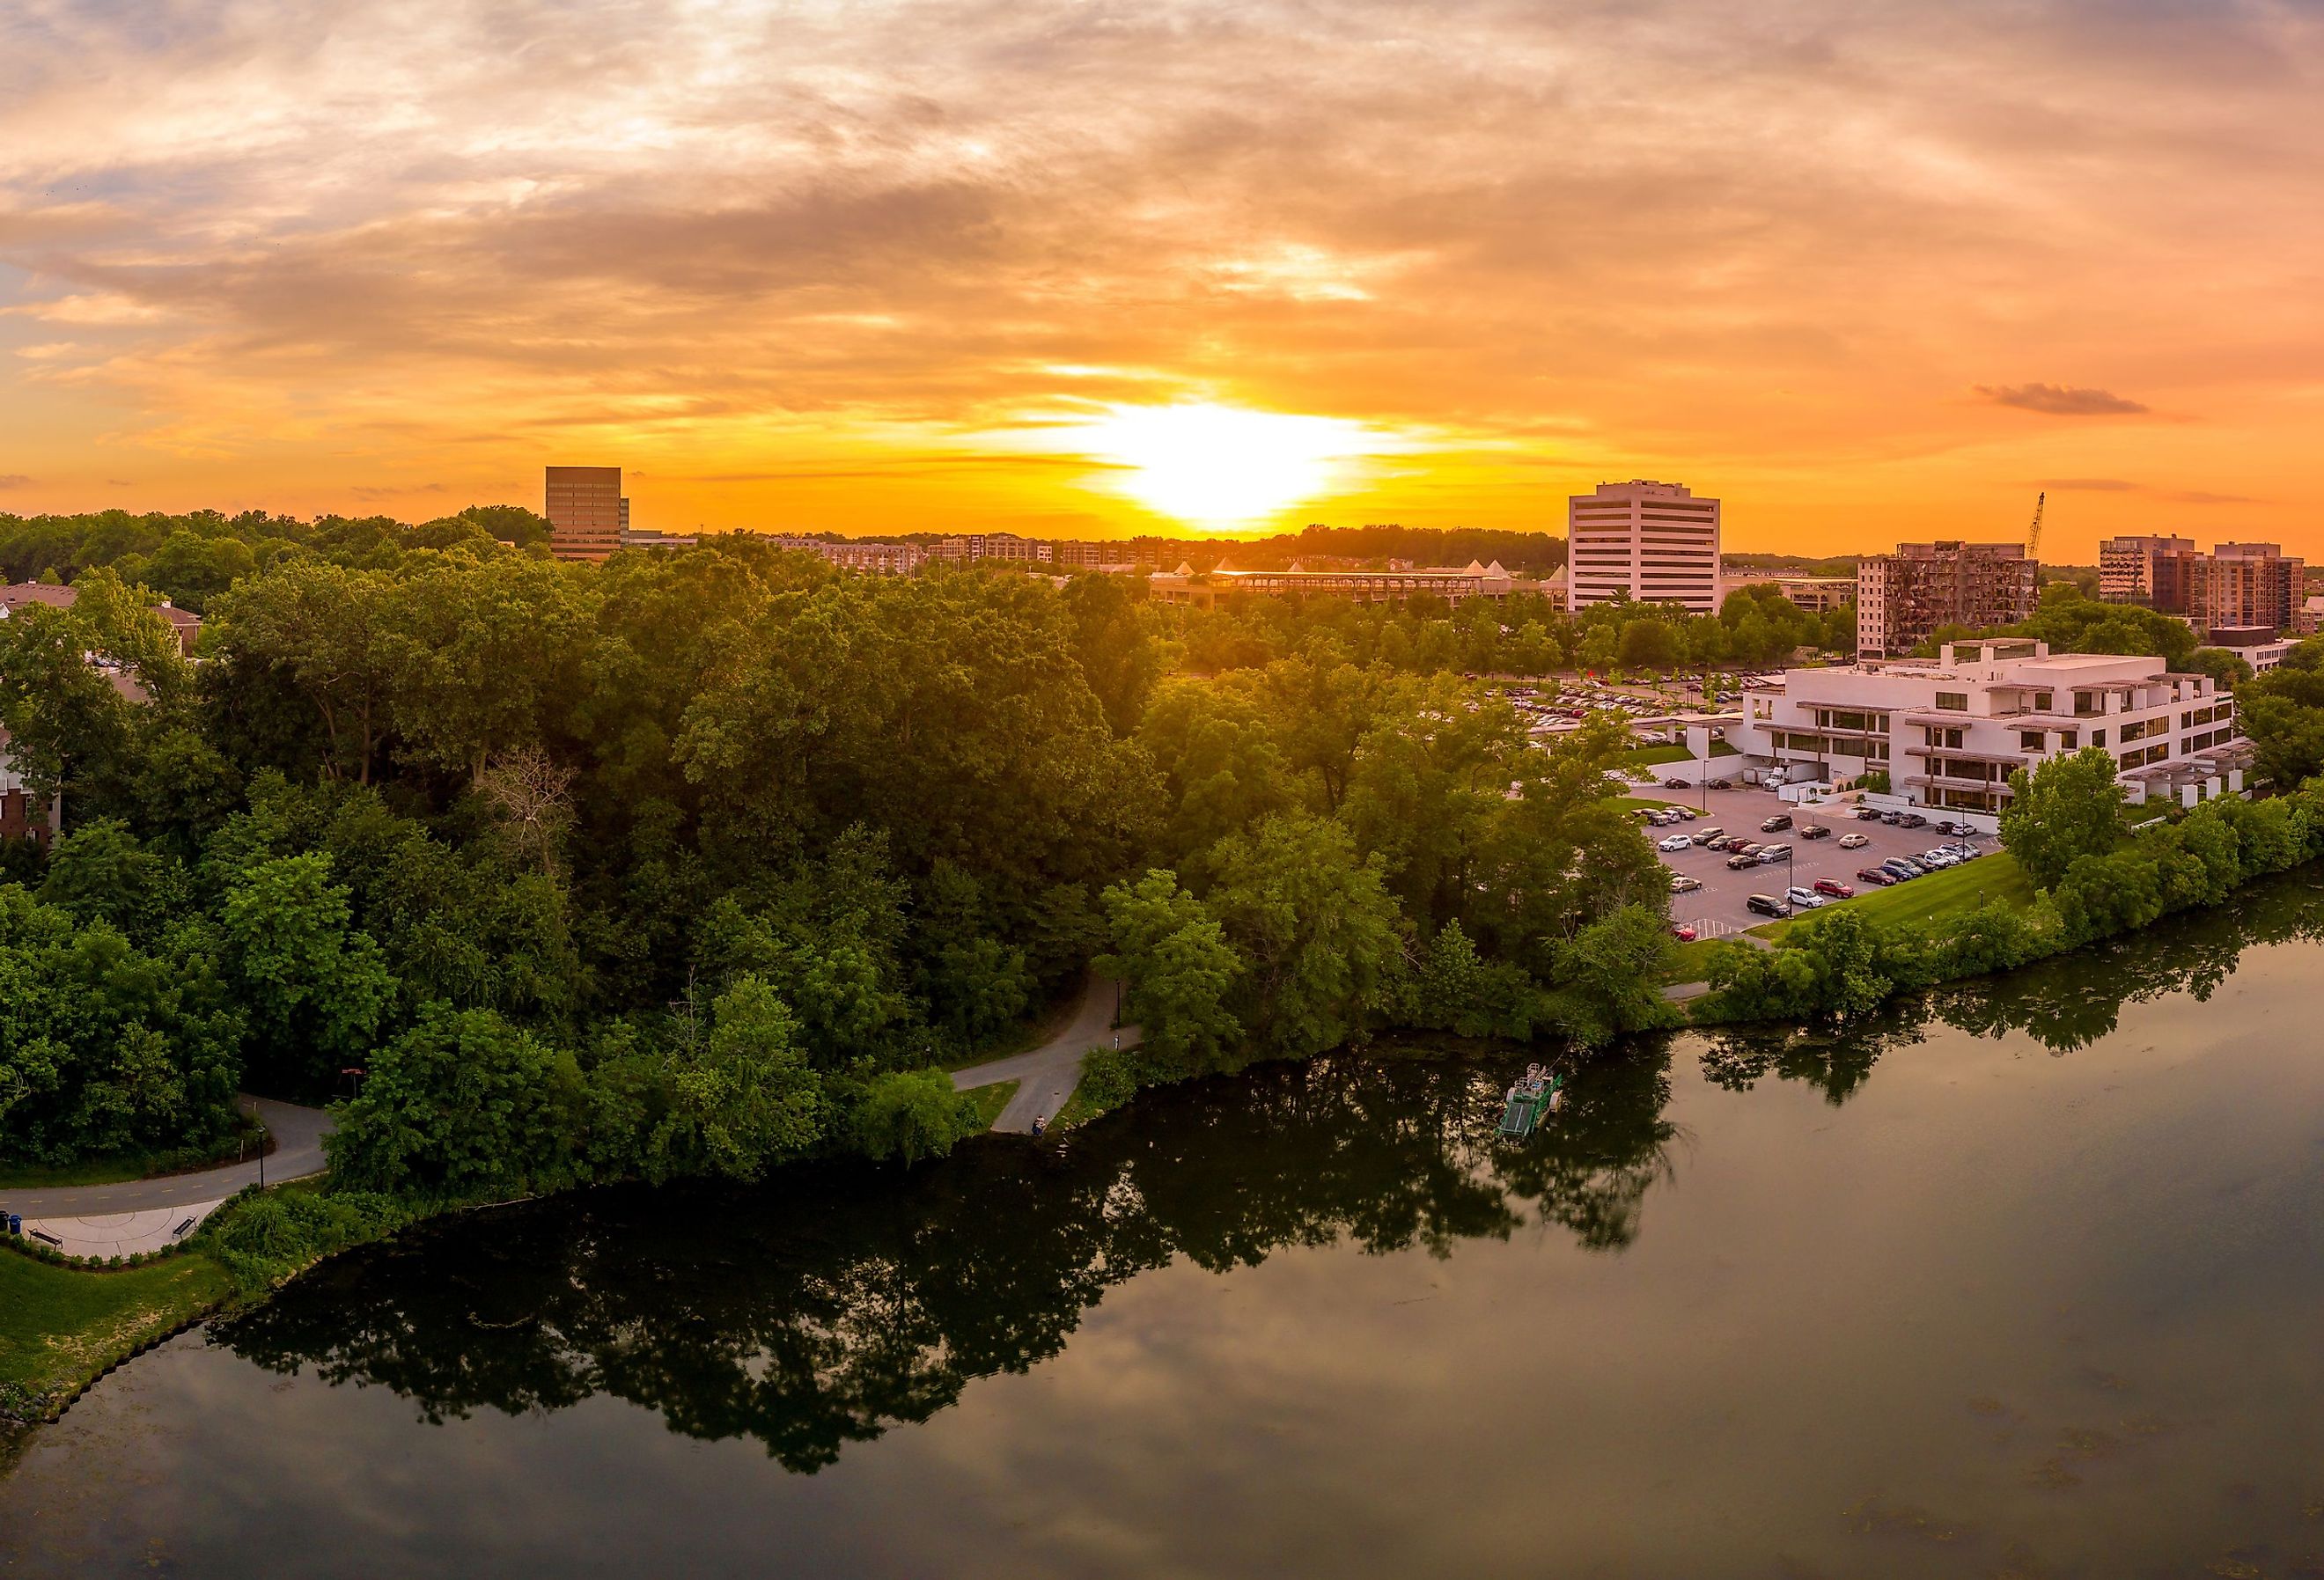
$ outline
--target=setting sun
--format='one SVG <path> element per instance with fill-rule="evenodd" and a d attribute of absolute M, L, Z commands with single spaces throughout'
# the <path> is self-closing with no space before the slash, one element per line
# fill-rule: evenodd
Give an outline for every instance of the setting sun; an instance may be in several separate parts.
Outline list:
<path fill-rule="evenodd" d="M 1244 525 L 1341 486 L 1360 458 L 1394 448 L 1394 441 L 1356 422 L 1333 418 L 1268 412 L 1204 403 L 1146 408 L 1124 407 L 1067 432 L 1091 455 L 1126 469 L 1106 482 L 1151 509 L 1193 525 L 1219 530 Z"/>

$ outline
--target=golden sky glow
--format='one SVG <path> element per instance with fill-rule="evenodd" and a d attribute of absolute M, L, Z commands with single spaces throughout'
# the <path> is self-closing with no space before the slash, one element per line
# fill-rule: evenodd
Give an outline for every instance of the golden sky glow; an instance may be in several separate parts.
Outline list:
<path fill-rule="evenodd" d="M 248 507 L 427 516 L 488 499 L 538 504 L 544 463 L 623 465 L 641 524 L 852 531 L 995 528 L 1070 534 L 1393 521 L 1562 530 L 1564 495 L 1607 477 L 1662 476 L 1725 498 L 1731 549 L 1839 550 L 1932 535 L 2015 536 L 2048 487 L 2047 558 L 2085 559 L 2107 531 L 2273 539 L 2324 556 L 2315 479 L 2324 386 L 2324 18 L 2313 0 L 2125 0 L 2119 4 L 1299 4 L 1242 0 L 512 4 L 17 1 L 0 9 L 0 509 Z"/>

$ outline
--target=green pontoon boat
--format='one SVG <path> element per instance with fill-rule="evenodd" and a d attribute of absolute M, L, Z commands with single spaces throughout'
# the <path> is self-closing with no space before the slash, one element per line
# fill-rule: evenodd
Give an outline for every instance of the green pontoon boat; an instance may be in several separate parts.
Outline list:
<path fill-rule="evenodd" d="M 1505 1110 L 1497 1130 L 1501 1136 L 1521 1141 L 1531 1133 L 1546 1113 L 1556 1112 L 1563 1104 L 1563 1077 L 1537 1064 L 1529 1066 L 1525 1076 L 1513 1084 L 1507 1095 Z"/>

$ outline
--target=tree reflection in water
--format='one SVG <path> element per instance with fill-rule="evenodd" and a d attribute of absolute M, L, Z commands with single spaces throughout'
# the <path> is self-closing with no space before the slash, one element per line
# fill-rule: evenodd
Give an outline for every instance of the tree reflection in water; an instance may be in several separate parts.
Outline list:
<path fill-rule="evenodd" d="M 1518 1149 L 1495 1140 L 1505 1065 L 1346 1056 L 1248 1072 L 1144 1095 L 1133 1109 L 1047 1149 L 995 1141 L 908 1173 L 854 1165 L 798 1169 L 749 1191 L 699 1187 L 605 1191 L 444 1223 L 318 1270 L 218 1335 L 241 1355 L 278 1371 L 312 1365 L 329 1381 L 383 1384 L 413 1400 L 427 1418 L 558 1408 L 602 1391 L 661 1410 L 671 1429 L 702 1437 L 757 1437 L 787 1468 L 810 1472 L 894 1423 L 921 1421 L 954 1401 L 969 1378 L 1028 1368 L 1055 1354 L 1108 1288 L 1179 1255 L 1213 1270 L 1258 1263 L 1278 1248 L 1351 1241 L 1373 1252 L 1421 1247 L 1441 1256 L 1463 1238 L 1504 1238 L 1536 1217 L 1569 1227 L 1588 1246 L 1618 1249 L 1635 1234 L 1639 1200 L 1667 1168 L 1666 1054 L 1609 1061 L 1580 1071 L 1559 1122 Z"/>
<path fill-rule="evenodd" d="M 2203 1003 L 2233 972 L 2248 947 L 2324 938 L 2324 902 L 2305 871 L 2254 886 L 2218 910 L 2183 913 L 2147 930 L 1998 975 L 1954 984 L 1895 1001 L 1875 1017 L 1850 1027 L 1735 1027 L 1710 1033 L 1702 1058 L 1706 1077 L 1729 1089 L 1747 1089 L 1766 1075 L 1810 1084 L 1837 1106 L 1862 1087 L 1879 1058 L 1891 1049 L 1918 1041 L 1933 1023 L 1994 1038 L 2022 1031 L 2058 1056 L 2087 1047 L 2116 1030 L 2123 1007 L 2183 992 Z"/>
<path fill-rule="evenodd" d="M 1589 1250 L 1618 1251 L 1635 1239 L 1646 1191 L 1671 1173 L 1668 1067 L 1673 1047 L 1700 1048 L 1711 1079 L 1742 1087 L 1768 1074 L 1812 1084 L 1837 1104 L 1863 1087 L 1882 1054 L 1939 1021 L 1987 1035 L 2023 1030 L 2061 1053 L 2109 1031 L 2124 1002 L 2216 987 L 2250 945 L 2324 936 L 2316 893 L 2297 878 L 2251 893 L 2234 915 L 2190 918 L 2106 949 L 1922 996 L 1848 1030 L 1725 1030 L 1707 1039 L 1655 1040 L 1577 1070 L 1563 1113 L 1523 1146 L 1503 1145 L 1493 1134 L 1511 1062 L 1343 1055 L 1147 1094 L 1130 1110 L 1049 1147 L 990 1141 L 910 1172 L 850 1165 L 798 1169 L 752 1190 L 697 1186 L 609 1190 L 442 1223 L 318 1270 L 217 1336 L 255 1363 L 395 1389 L 434 1421 L 483 1409 L 513 1412 L 567 1406 L 602 1391 L 660 1411 L 672 1430 L 701 1437 L 755 1437 L 788 1469 L 811 1472 L 892 1425 L 925 1420 L 957 1400 L 970 1378 L 1028 1368 L 1056 1354 L 1109 1288 L 1179 1256 L 1214 1271 L 1258 1263 L 1279 1248 L 1350 1242 L 1373 1252 L 1420 1248 L 1441 1257 L 1464 1238 L 1503 1238 L 1533 1222 L 1559 1226 Z"/>

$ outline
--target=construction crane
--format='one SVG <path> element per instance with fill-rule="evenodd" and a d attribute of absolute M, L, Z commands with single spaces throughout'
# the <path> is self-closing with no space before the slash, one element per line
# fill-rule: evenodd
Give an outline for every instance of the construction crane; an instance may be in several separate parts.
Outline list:
<path fill-rule="evenodd" d="M 2038 543 L 2041 532 L 2046 499 L 2046 490 L 2037 494 L 2037 503 L 2028 531 L 2025 548 L 2026 558 L 2030 559 L 2038 559 Z"/>

